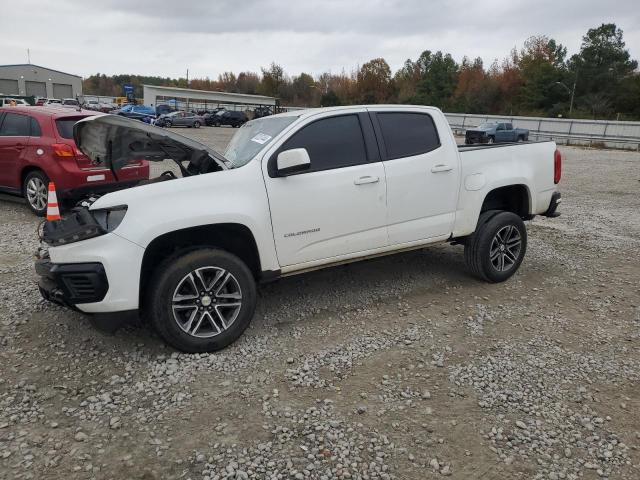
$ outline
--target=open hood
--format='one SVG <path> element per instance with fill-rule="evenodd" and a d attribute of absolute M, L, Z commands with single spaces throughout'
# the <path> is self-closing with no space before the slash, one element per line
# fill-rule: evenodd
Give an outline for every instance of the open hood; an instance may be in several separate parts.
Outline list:
<path fill-rule="evenodd" d="M 229 163 L 223 156 L 206 146 L 181 135 L 142 122 L 117 115 L 88 116 L 74 125 L 74 139 L 78 148 L 91 159 L 94 164 L 108 168 L 114 171 L 121 169 L 131 161 L 147 160 L 152 161 L 174 160 L 178 164 L 185 175 L 205 173 L 229 168 Z"/>

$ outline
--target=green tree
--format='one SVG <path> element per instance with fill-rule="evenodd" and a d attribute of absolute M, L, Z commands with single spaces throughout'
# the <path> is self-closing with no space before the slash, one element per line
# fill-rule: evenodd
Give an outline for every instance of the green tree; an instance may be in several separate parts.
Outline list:
<path fill-rule="evenodd" d="M 596 28 L 589 29 L 583 39 L 580 52 L 572 56 L 569 63 L 569 67 L 572 77 L 576 79 L 576 95 L 580 98 L 576 101 L 584 103 L 584 97 L 590 94 L 596 94 L 596 97 L 587 97 L 587 103 L 593 103 L 594 98 L 598 99 L 597 104 L 602 105 L 602 95 L 608 100 L 608 104 L 619 112 L 625 112 L 630 99 L 625 95 L 628 91 L 626 78 L 633 75 L 638 66 L 638 62 L 632 59 L 623 39 L 623 31 L 614 24 L 603 24 Z"/>
<path fill-rule="evenodd" d="M 450 54 L 443 54 L 440 50 L 432 55 L 430 51 L 425 51 L 420 56 L 417 63 L 421 78 L 417 86 L 417 90 L 414 99 L 414 103 L 437 106 L 442 109 L 446 109 L 451 105 L 454 92 L 457 84 L 458 68 L 457 64 Z"/>

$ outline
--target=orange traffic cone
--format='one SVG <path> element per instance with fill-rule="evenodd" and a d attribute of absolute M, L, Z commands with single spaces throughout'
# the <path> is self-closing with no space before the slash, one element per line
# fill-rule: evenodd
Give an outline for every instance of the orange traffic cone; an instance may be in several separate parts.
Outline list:
<path fill-rule="evenodd" d="M 46 219 L 49 221 L 57 220 L 61 219 L 56 193 L 54 182 L 49 182 L 48 187 L 48 202 Z"/>

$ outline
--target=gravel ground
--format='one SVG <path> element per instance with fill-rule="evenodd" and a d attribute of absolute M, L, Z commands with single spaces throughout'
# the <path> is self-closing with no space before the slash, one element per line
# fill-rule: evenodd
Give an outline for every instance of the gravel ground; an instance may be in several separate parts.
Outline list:
<path fill-rule="evenodd" d="M 0 198 L 0 478 L 67 479 L 395 479 L 454 478 L 515 479 L 640 478 L 640 173 L 639 153 L 564 148 L 563 215 L 553 220 L 537 218 L 528 223 L 530 242 L 526 259 L 517 276 L 502 285 L 481 284 L 465 272 L 461 248 L 444 245 L 285 279 L 260 288 L 258 314 L 242 339 L 225 351 L 209 355 L 183 355 L 169 349 L 145 326 L 131 325 L 110 336 L 93 329 L 81 315 L 40 301 L 32 265 L 37 221 L 20 201 Z M 179 131 L 221 149 L 235 131 L 228 127 Z"/>

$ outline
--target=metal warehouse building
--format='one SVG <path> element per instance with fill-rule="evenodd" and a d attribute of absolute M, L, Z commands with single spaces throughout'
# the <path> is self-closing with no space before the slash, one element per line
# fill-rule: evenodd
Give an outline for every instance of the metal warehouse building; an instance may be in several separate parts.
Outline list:
<path fill-rule="evenodd" d="M 244 110 L 248 108 L 262 106 L 270 106 L 275 107 L 278 103 L 276 98 L 267 96 L 235 93 L 220 92 L 159 86 L 143 85 L 143 100 L 145 105 L 151 106 L 155 106 L 163 104 L 168 104 L 180 110 L 196 110 L 201 109 L 206 110 L 218 107 L 224 107 L 230 110 Z"/>
<path fill-rule="evenodd" d="M 0 65 L 0 94 L 52 98 L 74 98 L 82 94 L 82 77 L 32 64 L 17 64 L 15 65 Z"/>

